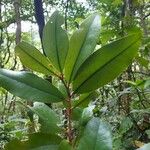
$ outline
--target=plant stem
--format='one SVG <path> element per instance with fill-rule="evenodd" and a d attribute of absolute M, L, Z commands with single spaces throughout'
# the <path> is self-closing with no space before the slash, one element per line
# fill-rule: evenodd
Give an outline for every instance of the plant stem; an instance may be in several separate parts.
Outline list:
<path fill-rule="evenodd" d="M 68 97 L 66 100 L 67 104 L 66 116 L 67 118 L 67 128 L 68 126 L 67 131 L 67 137 L 69 141 L 70 144 L 72 144 L 73 137 L 72 130 L 72 123 L 71 119 L 72 113 L 72 107 L 71 102 L 72 96 L 71 91 L 69 87 L 70 87 L 69 84 L 66 83 L 64 79 L 63 74 L 62 75 L 60 79 L 64 85 L 67 91 Z"/>
<path fill-rule="evenodd" d="M 72 108 L 71 103 L 71 96 L 69 96 L 67 100 L 68 104 L 67 112 L 68 126 L 67 134 L 69 142 L 70 142 L 71 145 L 72 143 L 73 138 L 72 131 L 72 121 L 71 120 L 72 110 L 71 106 Z"/>

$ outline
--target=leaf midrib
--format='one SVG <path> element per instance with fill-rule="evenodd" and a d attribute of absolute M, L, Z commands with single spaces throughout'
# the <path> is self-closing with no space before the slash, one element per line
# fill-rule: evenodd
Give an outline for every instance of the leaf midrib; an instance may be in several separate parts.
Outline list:
<path fill-rule="evenodd" d="M 27 84 L 19 80 L 19 81 L 15 79 L 11 78 L 7 77 L 9 76 L 1 75 L 9 79 L 10 80 L 16 81 L 16 82 L 24 84 L 24 85 L 33 89 L 34 89 L 44 92 L 42 93 L 47 93 L 48 95 L 52 95 L 53 97 L 60 98 L 55 96 L 56 95 L 51 94 L 46 91 L 44 91 L 41 89 L 34 86 L 32 86 L 29 84 Z"/>
<path fill-rule="evenodd" d="M 89 28 L 90 30 L 92 23 L 93 25 L 93 20 L 95 19 L 95 15 L 93 19 L 91 22 L 91 24 L 90 24 L 88 29 L 85 35 L 84 40 L 80 48 L 80 50 L 77 56 L 74 64 L 72 68 L 73 68 L 70 75 L 69 84 L 71 82 L 72 78 L 72 77 L 74 70 L 75 67 L 79 58 L 78 58 L 84 45 L 87 38 L 87 36 L 89 33 Z M 80 64 L 79 68 L 81 66 Z M 82 28 L 81 27 L 81 29 L 82 29 Z"/>
<path fill-rule="evenodd" d="M 78 88 L 79 90 L 82 85 L 84 85 L 85 81 L 86 82 L 93 76 L 98 72 L 99 72 L 99 70 L 104 68 L 106 66 L 112 61 L 116 59 L 116 58 L 122 54 L 129 48 L 134 44 L 138 42 L 139 38 L 138 37 L 137 41 L 135 41 L 132 43 L 126 48 L 114 57 L 102 66 L 100 67 L 102 68 L 99 68 L 91 75 L 85 80 L 79 85 L 81 86 L 78 86 L 78 87 L 74 92 L 78 91 Z"/>
<path fill-rule="evenodd" d="M 37 64 L 40 64 L 42 66 L 48 71 L 52 73 L 54 73 L 54 72 L 50 70 L 50 69 L 45 66 L 35 58 L 31 55 L 22 49 L 21 46 L 18 46 L 22 52 L 23 52 L 33 59 L 35 61 L 39 63 Z M 46 58 L 45 57 L 45 59 L 46 59 Z"/>
<path fill-rule="evenodd" d="M 60 70 L 60 72 L 62 72 L 61 63 L 60 65 L 60 60 L 58 52 L 57 39 L 57 30 L 59 27 L 57 27 L 57 21 L 58 15 L 56 15 L 55 23 L 54 27 L 55 31 L 55 37 L 56 45 L 55 43 L 56 47 L 56 54 L 57 58 L 58 66 Z M 61 28 L 62 27 L 60 27 L 60 28 Z"/>

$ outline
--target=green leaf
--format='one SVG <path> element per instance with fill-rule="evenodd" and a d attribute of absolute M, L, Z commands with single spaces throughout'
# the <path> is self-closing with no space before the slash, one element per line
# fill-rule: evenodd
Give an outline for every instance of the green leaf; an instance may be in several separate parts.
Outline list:
<path fill-rule="evenodd" d="M 65 76 L 68 81 L 71 81 L 76 73 L 78 69 L 81 65 L 94 50 L 97 43 L 98 37 L 99 37 L 100 29 L 100 19 L 99 15 L 95 14 L 89 17 L 83 22 L 78 30 L 74 32 L 70 40 L 68 55 L 67 56 L 65 66 Z"/>
<path fill-rule="evenodd" d="M 56 125 L 60 123 L 59 117 L 57 115 L 52 109 L 45 104 L 44 103 L 36 102 L 35 102 L 33 107 L 30 107 L 31 110 L 39 116 L 41 127 L 41 132 L 46 133 L 55 133 L 59 131 L 61 129 Z"/>
<path fill-rule="evenodd" d="M 58 86 L 57 86 L 59 90 L 64 96 L 66 99 L 68 96 L 67 90 L 65 86 L 62 82 L 58 82 Z"/>
<path fill-rule="evenodd" d="M 27 150 L 27 148 L 25 144 L 17 139 L 15 139 L 11 141 L 5 145 L 5 150 L 21 150 L 19 149 L 23 150 Z"/>
<path fill-rule="evenodd" d="M 87 107 L 89 103 L 91 100 L 95 100 L 97 98 L 98 94 L 98 93 L 94 91 L 95 92 L 92 92 L 84 94 L 81 95 L 78 100 L 74 100 L 72 106 L 73 104 L 73 108 L 79 107 L 83 108 Z"/>
<path fill-rule="evenodd" d="M 58 145 L 60 144 L 61 140 L 61 138 L 55 135 L 46 134 L 40 133 L 35 133 L 30 135 L 29 136 L 29 140 L 22 142 L 18 140 L 14 140 L 7 144 L 5 150 L 49 150 L 47 149 L 52 150 L 58 150 Z"/>
<path fill-rule="evenodd" d="M 90 106 L 86 108 L 84 108 L 80 119 L 80 123 L 82 126 L 86 125 L 89 120 L 93 117 L 93 111 L 95 107 L 96 106 L 91 105 L 93 106 Z"/>
<path fill-rule="evenodd" d="M 150 143 L 146 144 L 143 146 L 137 149 L 138 150 L 149 150 L 150 148 Z"/>
<path fill-rule="evenodd" d="M 73 109 L 72 112 L 72 120 L 76 120 L 76 121 L 80 120 L 83 110 L 83 108 L 77 107 Z"/>
<path fill-rule="evenodd" d="M 60 15 L 58 11 L 55 11 L 52 15 L 44 28 L 43 33 L 43 44 L 44 50 L 47 56 L 50 60 L 52 64 L 56 67 L 56 69 L 62 72 L 65 63 L 66 57 L 68 51 L 69 45 L 68 37 L 66 31 L 61 28 L 63 27 L 61 27 L 64 22 L 64 18 Z"/>
<path fill-rule="evenodd" d="M 71 146 L 67 140 L 63 140 L 60 144 L 58 150 L 73 150 L 71 147 Z"/>
<path fill-rule="evenodd" d="M 91 55 L 82 65 L 79 69 L 74 79 L 73 86 L 73 90 L 77 93 L 86 93 L 94 90 L 106 84 L 111 81 L 118 76 L 121 72 L 125 70 L 132 61 L 133 57 L 136 55 L 139 45 L 140 38 L 139 34 L 134 34 L 125 37 L 119 40 L 113 42 L 101 48 Z"/>
<path fill-rule="evenodd" d="M 58 90 L 57 88 L 47 81 L 31 73 L 15 71 L 8 70 L 6 69 L 0 69 L 0 87 L 2 87 L 4 88 L 13 94 L 21 98 L 32 101 L 36 101 L 49 103 L 54 102 L 59 102 L 63 100 L 64 99 L 62 94 Z"/>
<path fill-rule="evenodd" d="M 53 74 L 53 69 L 51 64 L 45 56 L 38 50 L 33 46 L 25 42 L 22 42 L 18 44 L 15 49 L 16 51 L 16 53 L 19 57 L 22 63 L 22 64 L 31 69 L 35 71 L 49 75 L 49 74 Z"/>
<path fill-rule="evenodd" d="M 111 134 L 107 125 L 98 118 L 92 118 L 87 124 L 85 128 L 84 132 L 79 142 L 79 144 L 77 148 L 77 150 L 112 150 L 112 145 Z"/>
<path fill-rule="evenodd" d="M 33 148 L 35 149 L 33 150 L 49 150 L 47 149 L 53 150 L 57 150 L 58 148 L 59 143 L 60 145 L 61 139 L 59 136 L 55 135 L 47 134 L 39 133 L 35 133 L 30 135 L 29 134 L 29 139 L 26 143 L 26 144 L 30 149 Z"/>

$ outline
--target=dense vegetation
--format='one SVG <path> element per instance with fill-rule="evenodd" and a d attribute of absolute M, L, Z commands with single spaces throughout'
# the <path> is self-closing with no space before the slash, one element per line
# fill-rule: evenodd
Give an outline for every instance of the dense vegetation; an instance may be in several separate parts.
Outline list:
<path fill-rule="evenodd" d="M 69 150 L 73 149 L 78 150 L 136 150 L 149 150 L 150 144 L 150 66 L 150 25 L 150 3 L 146 0 L 87 0 L 83 1 L 69 0 L 42 0 L 26 1 L 16 0 L 12 1 L 6 0 L 0 0 L 0 71 L 0 149 L 13 150 Z"/>

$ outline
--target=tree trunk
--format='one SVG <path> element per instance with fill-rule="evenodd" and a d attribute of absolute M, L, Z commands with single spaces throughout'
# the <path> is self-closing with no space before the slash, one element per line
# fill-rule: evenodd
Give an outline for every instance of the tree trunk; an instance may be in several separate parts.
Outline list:
<path fill-rule="evenodd" d="M 21 1 L 19 0 L 15 0 L 14 4 L 15 12 L 15 18 L 17 26 L 16 29 L 16 44 L 18 44 L 21 40 L 21 24 L 20 11 Z"/>

